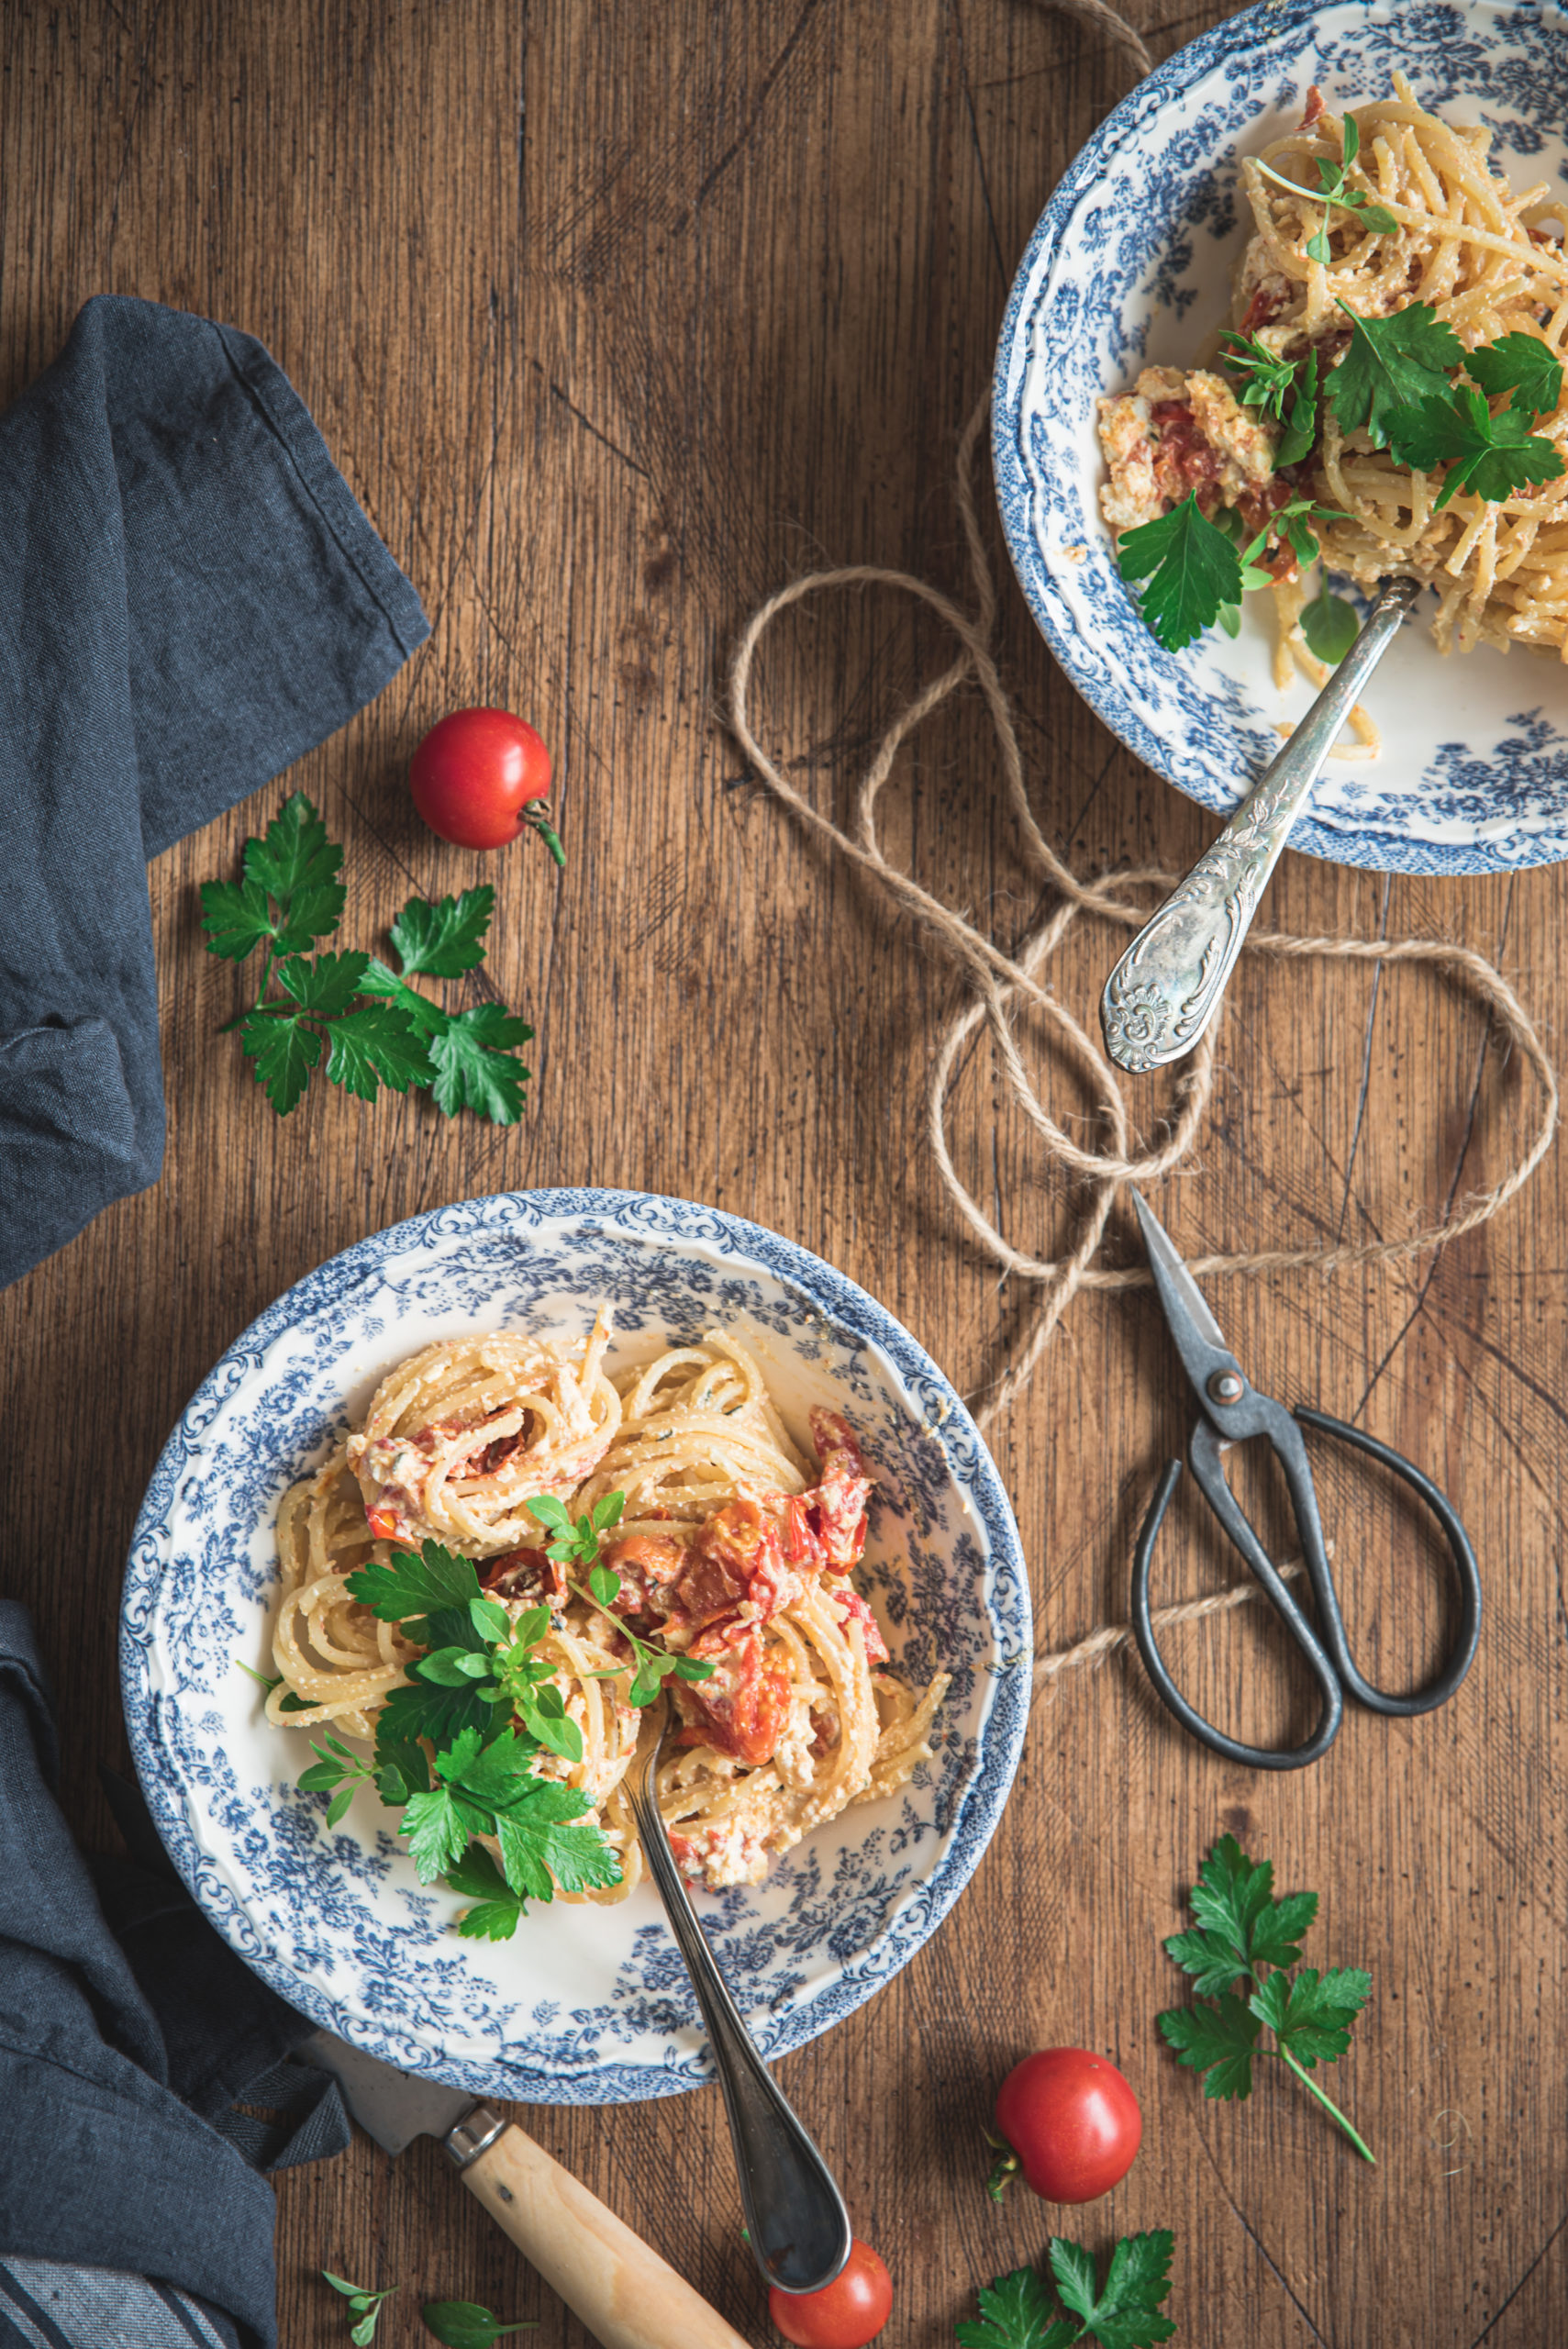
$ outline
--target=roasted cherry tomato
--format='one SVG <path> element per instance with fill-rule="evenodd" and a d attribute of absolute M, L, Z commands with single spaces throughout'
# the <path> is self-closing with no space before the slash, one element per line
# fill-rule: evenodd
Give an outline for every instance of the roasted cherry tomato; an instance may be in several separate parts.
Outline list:
<path fill-rule="evenodd" d="M 493 850 L 516 839 L 526 822 L 539 831 L 557 863 L 565 863 L 560 842 L 549 821 L 546 802 L 551 780 L 551 761 L 543 740 L 532 727 L 502 708 L 476 707 L 452 712 L 428 733 L 416 750 L 410 767 L 410 789 L 417 808 L 430 829 L 449 842 L 473 849 Z"/>
<path fill-rule="evenodd" d="M 875 2250 L 855 2237 L 846 2266 L 831 2284 L 814 2293 L 792 2294 L 772 2288 L 769 2297 L 770 2316 L 776 2330 L 797 2349 L 861 2349 L 879 2335 L 888 2321 L 892 2302 L 892 2285 L 888 2271 Z"/>
<path fill-rule="evenodd" d="M 995 2126 L 1006 2150 L 992 2174 L 989 2191 L 999 2200 L 1009 2176 L 1021 2167 L 1027 2184 L 1043 2199 L 1065 2203 L 1087 2202 L 1106 2193 L 1126 2175 L 1141 2143 L 1141 2114 L 1134 2092 L 1123 2075 L 1107 2059 L 1084 2050 L 1062 2047 L 1036 2052 L 1018 2064 L 1003 2083 L 995 2103 Z"/>

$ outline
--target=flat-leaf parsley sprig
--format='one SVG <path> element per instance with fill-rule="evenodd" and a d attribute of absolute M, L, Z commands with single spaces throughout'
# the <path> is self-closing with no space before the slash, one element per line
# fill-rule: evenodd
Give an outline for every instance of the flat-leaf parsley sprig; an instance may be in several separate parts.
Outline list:
<path fill-rule="evenodd" d="M 327 1051 L 326 1078 L 362 1099 L 374 1100 L 382 1084 L 397 1092 L 427 1087 L 446 1115 L 467 1106 L 505 1125 L 520 1118 L 528 1072 L 511 1051 L 534 1032 L 495 1002 L 451 1015 L 406 982 L 416 973 L 449 977 L 478 966 L 495 905 L 489 885 L 434 903 L 411 898 L 390 927 L 402 974 L 365 953 L 311 952 L 339 926 L 347 895 L 339 875 L 343 854 L 306 794 L 295 793 L 261 837 L 244 843 L 241 882 L 208 881 L 201 888 L 206 951 L 239 964 L 262 946 L 267 956 L 257 1000 L 232 1022 L 259 1082 L 280 1116 L 292 1112 Z"/>
<path fill-rule="evenodd" d="M 1203 516 L 1195 491 L 1166 515 L 1122 533 L 1117 557 L 1122 576 L 1129 581 L 1149 578 L 1140 598 L 1141 614 L 1158 640 L 1171 651 L 1181 651 L 1218 619 L 1234 634 L 1233 618 L 1245 590 L 1266 583 L 1271 575 L 1259 561 L 1272 535 L 1286 539 L 1302 565 L 1317 561 L 1320 550 L 1307 525 L 1312 518 L 1340 519 L 1337 511 L 1315 507 L 1309 499 L 1290 500 L 1243 548 L 1235 544 L 1236 521 L 1224 526 Z"/>
<path fill-rule="evenodd" d="M 1326 265 L 1333 259 L 1329 236 L 1330 213 L 1336 209 L 1353 216 L 1362 228 L 1370 234 L 1396 234 L 1399 225 L 1394 214 L 1367 193 L 1351 186 L 1348 176 L 1360 150 L 1359 126 L 1349 113 L 1342 118 L 1341 160 L 1337 165 L 1323 158 L 1316 159 L 1320 185 L 1317 192 L 1304 188 L 1262 162 L 1256 166 L 1263 176 L 1296 197 L 1320 204 L 1324 208 L 1323 223 L 1306 246 L 1308 257 Z"/>
<path fill-rule="evenodd" d="M 1314 348 L 1303 359 L 1288 360 L 1273 353 L 1257 338 L 1232 331 L 1224 336 L 1223 363 L 1238 382 L 1240 405 L 1258 407 L 1283 426 L 1273 454 L 1276 471 L 1298 463 L 1309 454 L 1317 438 L 1319 386 L 1318 356 Z"/>
<path fill-rule="evenodd" d="M 1097 2282 L 1095 2259 L 1086 2249 L 1064 2238 L 1051 2238 L 1048 2257 L 1057 2297 L 1067 2316 L 1052 2309 L 1040 2270 L 1030 2266 L 999 2277 L 979 2291 L 980 2318 L 960 2321 L 955 2330 L 960 2349 L 1068 2349 L 1081 2342 L 1095 2342 L 1105 2349 L 1154 2349 L 1176 2332 L 1173 2321 L 1160 2310 L 1169 2290 L 1169 2272 L 1173 2239 L 1170 2230 L 1158 2230 L 1119 2240 L 1114 2247 L 1103 2286 Z"/>
<path fill-rule="evenodd" d="M 531 1514 L 553 1534 L 545 1553 L 563 1565 L 576 1564 L 585 1572 L 587 1587 L 573 1580 L 569 1585 L 575 1594 L 609 1619 L 631 1646 L 637 1667 L 628 1689 L 629 1703 L 640 1709 L 652 1704 L 661 1693 L 663 1681 L 672 1675 L 692 1684 L 713 1677 L 716 1668 L 713 1662 L 676 1653 L 641 1640 L 612 1609 L 622 1585 L 617 1570 L 598 1563 L 601 1537 L 619 1520 L 626 1496 L 617 1493 L 605 1497 L 574 1523 L 563 1503 L 550 1497 L 539 1497 L 525 1504 Z M 624 1667 L 609 1667 L 587 1676 L 615 1677 Z"/>
<path fill-rule="evenodd" d="M 483 1592 L 473 1562 L 428 1541 L 417 1553 L 403 1551 L 348 1576 L 347 1592 L 424 1652 L 406 1665 L 406 1685 L 391 1688 L 376 1719 L 373 1758 L 367 1762 L 333 1736 L 312 1747 L 318 1758 L 299 1781 L 307 1791 L 329 1793 L 328 1826 L 339 1820 L 359 1783 L 371 1783 L 387 1807 L 402 1811 L 400 1825 L 422 1882 L 443 1878 L 473 1903 L 459 1923 L 467 1938 L 508 1939 L 532 1899 L 550 1902 L 557 1886 L 570 1892 L 617 1883 L 620 1866 L 584 1794 L 535 1767 L 546 1753 L 576 1763 L 584 1752 L 579 1726 L 568 1717 L 550 1657 L 538 1651 L 551 1624 L 548 1607 L 527 1608 L 517 1618 Z M 501 1854 L 498 1866 L 480 1838 L 494 1839 Z"/>
<path fill-rule="evenodd" d="M 1166 1954 L 1193 1978 L 1198 1995 L 1193 2007 L 1161 2012 L 1156 2024 L 1182 2064 L 1200 2074 L 1208 2099 L 1245 2099 L 1251 2093 L 1253 2058 L 1277 2055 L 1327 2110 L 1369 2164 L 1375 2158 L 1353 2126 L 1309 2074 L 1319 2064 L 1336 2061 L 1349 2046 L 1351 2026 L 1371 1994 L 1371 1975 L 1356 1967 L 1284 1972 L 1300 1959 L 1299 1941 L 1316 1919 L 1319 1898 L 1309 1891 L 1273 1898 L 1272 1863 L 1250 1863 L 1232 1835 L 1213 1846 L 1188 1897 L 1197 1925 L 1165 1941 Z M 1273 2033 L 1273 2046 L 1259 2044 L 1265 2026 Z"/>
<path fill-rule="evenodd" d="M 318 2272 L 333 2290 L 348 2300 L 350 2314 L 355 2319 L 348 2337 L 356 2349 L 369 2349 L 373 2341 L 384 2302 L 402 2288 L 397 2285 L 375 2290 L 356 2285 L 325 2268 Z"/>

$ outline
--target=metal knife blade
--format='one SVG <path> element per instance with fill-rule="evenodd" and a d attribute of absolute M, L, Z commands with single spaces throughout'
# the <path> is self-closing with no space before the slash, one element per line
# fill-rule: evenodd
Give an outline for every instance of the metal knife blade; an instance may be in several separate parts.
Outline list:
<path fill-rule="evenodd" d="M 352 2119 L 390 2154 L 398 2155 L 416 2136 L 426 2132 L 441 2139 L 476 2106 L 473 2094 L 432 2080 L 406 2075 L 388 2064 L 360 2052 L 327 2031 L 317 2031 L 297 2051 L 299 2058 L 331 2073 L 337 2078 Z"/>

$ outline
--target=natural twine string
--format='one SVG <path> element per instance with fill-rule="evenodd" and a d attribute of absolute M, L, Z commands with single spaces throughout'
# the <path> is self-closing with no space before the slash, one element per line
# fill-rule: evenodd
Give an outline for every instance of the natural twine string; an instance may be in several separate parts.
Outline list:
<path fill-rule="evenodd" d="M 919 924 L 966 980 L 971 998 L 951 1015 L 932 1058 L 926 1129 L 948 1195 L 974 1238 L 1004 1272 L 1040 1286 L 1044 1301 L 1020 1353 L 975 1413 L 983 1429 L 1012 1404 L 1032 1374 L 1067 1307 L 1081 1288 L 1121 1289 L 1149 1283 L 1148 1269 L 1109 1270 L 1095 1264 L 1112 1208 L 1124 1184 L 1152 1185 L 1187 1157 L 1212 1097 L 1216 1048 L 1212 1028 L 1184 1069 L 1152 1147 L 1137 1138 L 1120 1081 L 1106 1056 L 1040 974 L 1083 915 L 1137 930 L 1180 875 L 1156 867 L 1081 880 L 1044 839 L 1029 802 L 1018 735 L 991 648 L 996 591 L 977 518 L 973 473 L 989 401 L 980 400 L 959 443 L 956 491 L 974 603 L 972 612 L 918 576 L 866 564 L 807 573 L 773 594 L 744 627 L 728 676 L 728 722 L 756 776 L 822 846 L 875 879 Z M 792 607 L 829 591 L 875 586 L 916 597 L 945 623 L 958 641 L 957 657 L 892 719 L 854 793 L 851 829 L 843 830 L 797 790 L 757 737 L 750 709 L 756 653 L 770 627 Z M 996 736 L 1006 791 L 1034 878 L 1049 892 L 1045 909 L 1009 952 L 884 855 L 876 829 L 877 802 L 904 743 L 932 713 L 972 679 L 983 695 Z M 1533 1135 L 1523 1154 L 1496 1186 L 1450 1205 L 1438 1220 L 1400 1240 L 1216 1254 L 1191 1260 L 1191 1270 L 1208 1278 L 1407 1262 L 1491 1220 L 1526 1184 L 1551 1144 L 1560 1114 L 1557 1077 L 1534 1026 L 1499 969 L 1475 950 L 1443 940 L 1326 938 L 1253 929 L 1244 950 L 1272 958 L 1431 965 L 1473 995 L 1506 1041 L 1534 1074 L 1540 1101 Z M 1018 1108 L 1041 1139 L 1047 1156 L 1087 1186 L 1071 1250 L 1059 1259 L 1040 1260 L 1010 1245 L 958 1175 L 947 1141 L 945 1108 L 960 1052 L 983 1022 L 988 1027 Z M 1010 1016 L 1015 1002 L 1035 1014 L 1092 1092 L 1103 1130 L 1101 1147 L 1084 1148 L 1051 1116 L 1024 1064 Z M 1070 1650 L 1037 1658 L 1037 1687 L 1124 1642 L 1128 1627 L 1104 1627 Z M 1204 1618 L 1256 1594 L 1251 1583 L 1155 1615 L 1161 1625 Z M 1077 12 L 1113 15 L 1096 0 L 1073 0 Z"/>

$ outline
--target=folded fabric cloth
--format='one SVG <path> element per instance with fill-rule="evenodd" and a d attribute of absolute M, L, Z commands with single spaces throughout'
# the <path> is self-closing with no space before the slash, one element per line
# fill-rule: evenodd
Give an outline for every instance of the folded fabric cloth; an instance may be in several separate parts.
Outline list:
<path fill-rule="evenodd" d="M 266 783 L 377 695 L 429 629 L 416 593 L 370 527 L 290 384 L 259 342 L 237 330 L 136 299 L 102 295 L 83 306 L 61 356 L 0 420 L 0 859 L 10 891 L 0 968 L 0 1286 L 17 1279 L 110 1202 L 157 1179 L 165 1133 L 145 861 Z"/>
<path fill-rule="evenodd" d="M 337 2087 L 325 2075 L 283 2060 L 313 2028 L 259 1981 L 204 1920 L 168 1864 L 136 1789 L 116 1780 L 110 1791 L 131 1857 L 87 1865 L 76 1850 L 53 1794 L 59 1762 L 52 1711 L 26 1609 L 0 1600 L 0 2349 L 188 2349 L 191 2341 L 234 2349 L 273 2349 L 273 2196 L 255 2165 L 279 2167 L 341 2150 L 350 2133 Z"/>

